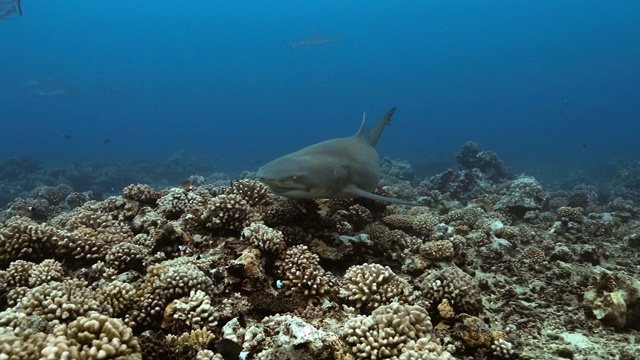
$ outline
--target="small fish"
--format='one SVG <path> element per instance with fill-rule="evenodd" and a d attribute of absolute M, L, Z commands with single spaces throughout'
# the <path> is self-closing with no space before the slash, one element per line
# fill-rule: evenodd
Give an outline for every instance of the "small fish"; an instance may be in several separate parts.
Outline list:
<path fill-rule="evenodd" d="M 586 151 L 587 149 L 587 147 L 586 143 L 582 145 L 583 151 Z"/>
<path fill-rule="evenodd" d="M 110 139 L 106 139 L 102 141 L 103 145 L 107 145 L 111 143 L 111 140 Z"/>
<path fill-rule="evenodd" d="M 32 212 L 30 213 L 36 212 L 36 208 L 33 206 L 28 206 L 24 208 L 26 209 L 24 210 L 27 210 L 28 212 Z"/>
<path fill-rule="evenodd" d="M 63 139 L 67 140 L 71 140 L 72 138 L 72 136 L 68 134 L 64 133 L 66 134 L 62 134 Z"/>
<path fill-rule="evenodd" d="M 180 187 L 182 188 L 180 189 L 186 190 L 190 189 L 192 186 L 192 181 L 193 180 L 189 179 L 181 183 Z"/>
<path fill-rule="evenodd" d="M 14 14 L 18 14 L 18 15 L 22 16 L 21 1 L 22 0 L 12 0 L 10 1 L 0 1 L 0 19 L 4 19 L 9 17 Z"/>
<path fill-rule="evenodd" d="M 216 343 L 215 348 L 216 352 L 222 355 L 223 359 L 228 360 L 232 360 L 247 359 L 248 352 L 243 351 L 243 347 L 235 341 L 228 339 L 224 338 Z"/>
<path fill-rule="evenodd" d="M 242 328 L 246 328 L 247 324 L 246 323 L 246 318 L 245 320 L 244 316 L 239 316 L 238 318 L 238 322 Z"/>

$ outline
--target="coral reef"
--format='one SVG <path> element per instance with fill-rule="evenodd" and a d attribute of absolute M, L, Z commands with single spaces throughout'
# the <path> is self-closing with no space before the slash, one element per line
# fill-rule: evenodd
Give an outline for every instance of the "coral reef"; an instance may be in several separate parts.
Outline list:
<path fill-rule="evenodd" d="M 400 359 L 423 358 L 441 360 L 453 358 L 436 343 L 429 346 L 432 335 L 433 326 L 426 310 L 418 306 L 402 304 L 394 302 L 387 305 L 380 306 L 368 316 L 357 316 L 349 320 L 346 325 L 345 335 L 347 343 L 352 346 L 352 352 L 357 358 L 368 359 Z"/>
<path fill-rule="evenodd" d="M 412 298 L 412 289 L 410 284 L 405 280 L 396 275 L 389 267 L 385 267 L 377 264 L 365 264 L 351 266 L 345 274 L 343 283 L 340 289 L 339 295 L 343 300 L 359 309 L 370 311 L 377 308 L 382 305 L 387 305 L 393 301 L 404 302 L 409 302 Z"/>
<path fill-rule="evenodd" d="M 456 156 L 461 170 L 447 170 L 426 180 L 417 178 L 408 162 L 384 159 L 380 193 L 391 193 L 429 206 L 407 207 L 360 198 L 344 199 L 288 200 L 272 195 L 266 186 L 250 178 L 232 182 L 219 175 L 208 178 L 183 173 L 198 168 L 191 157 L 179 153 L 163 169 L 176 183 L 188 179 L 180 188 L 131 176 L 114 168 L 95 166 L 98 186 L 121 185 L 122 194 L 103 198 L 78 191 L 89 178 L 88 164 L 59 171 L 57 182 L 41 181 L 48 171 L 29 159 L 16 159 L 0 164 L 0 186 L 13 196 L 0 219 L 0 358 L 5 359 L 236 359 L 241 356 L 256 359 L 520 359 L 575 358 L 630 359 L 640 357 L 634 341 L 640 330 L 640 284 L 637 265 L 640 261 L 640 216 L 637 188 L 638 165 L 631 166 L 616 176 L 615 189 L 605 190 L 580 183 L 549 191 L 533 177 L 515 177 L 493 152 L 483 151 L 470 142 Z M 136 166 L 157 175 L 152 163 L 136 162 Z M 26 181 L 13 187 L 18 176 Z"/>
<path fill-rule="evenodd" d="M 428 300 L 432 307 L 437 307 L 445 300 L 452 305 L 453 310 L 457 313 L 479 314 L 483 308 L 480 288 L 473 277 L 467 274 L 455 266 L 450 266 L 440 270 L 436 269 L 431 270 L 417 279 L 417 285 L 422 291 L 424 297 Z"/>
<path fill-rule="evenodd" d="M 497 181 L 509 179 L 514 176 L 510 169 L 503 163 L 495 152 L 491 151 L 481 151 L 478 144 L 474 142 L 466 142 L 460 151 L 454 155 L 461 168 L 469 170 L 476 168 L 480 170 L 487 178 L 493 181 Z"/>

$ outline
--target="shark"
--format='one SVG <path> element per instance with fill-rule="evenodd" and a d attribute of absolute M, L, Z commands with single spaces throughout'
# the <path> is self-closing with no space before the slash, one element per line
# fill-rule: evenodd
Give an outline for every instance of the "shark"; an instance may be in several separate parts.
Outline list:
<path fill-rule="evenodd" d="M 267 185 L 274 194 L 294 199 L 302 199 L 323 198 L 328 199 L 361 197 L 390 203 L 408 205 L 422 205 L 412 202 L 383 196 L 373 193 L 377 187 L 379 180 L 379 155 L 375 147 L 385 127 L 389 125 L 396 108 L 389 110 L 369 132 L 365 134 L 366 117 L 363 113 L 362 123 L 357 133 L 350 137 L 332 139 L 317 143 L 276 159 L 260 167 L 256 174 L 258 180 Z"/>
<path fill-rule="evenodd" d="M 296 48 L 307 47 L 316 47 L 323 46 L 339 42 L 341 40 L 337 37 L 333 36 L 319 33 L 314 30 L 310 35 L 299 40 L 294 42 L 285 40 L 284 41 L 291 49 L 294 53 Z"/>
<path fill-rule="evenodd" d="M 11 0 L 9 1 L 0 1 L 0 19 L 4 19 L 9 17 L 14 14 L 22 15 L 21 2 L 21 0 Z"/>
<path fill-rule="evenodd" d="M 46 81 L 41 81 L 36 79 L 32 80 L 23 86 L 23 87 L 29 96 L 36 97 L 63 98 L 61 97 L 75 97 L 78 92 L 77 90 L 58 83 L 50 78 Z"/>

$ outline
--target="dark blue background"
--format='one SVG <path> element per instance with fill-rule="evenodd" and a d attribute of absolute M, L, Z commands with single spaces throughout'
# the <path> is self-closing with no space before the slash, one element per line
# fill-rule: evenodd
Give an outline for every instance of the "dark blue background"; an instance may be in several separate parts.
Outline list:
<path fill-rule="evenodd" d="M 602 162 L 638 160 L 640 153 L 640 2 L 636 1 L 322 1 L 149 1 L 23 0 L 23 16 L 0 21 L 0 78 L 0 160 L 28 154 L 53 165 L 101 158 L 116 162 L 141 156 L 162 162 L 181 149 L 217 163 L 221 171 L 255 170 L 262 162 L 320 140 L 355 134 L 363 111 L 367 112 L 370 126 L 391 106 L 398 107 L 392 126 L 386 130 L 378 146 L 382 155 L 418 162 L 442 153 L 449 157 L 467 140 L 477 141 L 482 148 L 496 151 L 509 165 L 520 170 L 585 167 Z M 22 87 L 30 80 L 50 78 L 80 91 L 75 98 L 30 98 Z M 315 31 L 341 37 L 341 42 L 324 47 L 299 49 L 293 54 L 282 39 L 297 40 Z"/>

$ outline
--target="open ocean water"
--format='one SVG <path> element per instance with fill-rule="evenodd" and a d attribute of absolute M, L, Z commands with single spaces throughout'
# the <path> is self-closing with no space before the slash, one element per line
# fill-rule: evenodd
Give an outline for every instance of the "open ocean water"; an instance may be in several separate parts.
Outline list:
<path fill-rule="evenodd" d="M 400 2 L 368 1 L 187 2 L 141 1 L 104 2 L 27 0 L 22 2 L 23 16 L 12 15 L 0 22 L 2 80 L 0 84 L 0 158 L 30 156 L 52 166 L 95 160 L 119 163 L 138 157 L 161 163 L 180 151 L 210 162 L 221 172 L 255 171 L 261 163 L 309 144 L 332 137 L 351 135 L 357 131 L 363 111 L 371 123 L 394 105 L 399 109 L 379 144 L 380 155 L 419 163 L 438 158 L 450 159 L 466 140 L 496 152 L 512 169 L 544 175 L 546 171 L 585 169 L 604 163 L 637 161 L 640 111 L 640 3 L 633 1 L 404 1 Z M 335 37 L 337 41 L 291 50 L 283 40 L 298 41 L 315 33 Z M 35 87 L 50 84 L 73 94 L 29 94 Z"/>
<path fill-rule="evenodd" d="M 174 1 L 0 0 L 0 360 L 78 359 L 281 360 L 427 359 L 438 360 L 640 360 L 640 1 L 515 0 L 455 1 Z M 364 112 L 370 132 L 358 132 Z"/>

